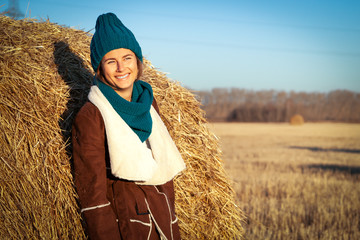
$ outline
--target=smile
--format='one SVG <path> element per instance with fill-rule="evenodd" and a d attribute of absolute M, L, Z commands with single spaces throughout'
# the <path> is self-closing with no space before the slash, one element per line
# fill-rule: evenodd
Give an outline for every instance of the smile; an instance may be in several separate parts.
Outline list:
<path fill-rule="evenodd" d="M 129 76 L 129 74 L 127 74 L 122 76 L 118 76 L 115 78 L 119 79 L 123 79 Z"/>

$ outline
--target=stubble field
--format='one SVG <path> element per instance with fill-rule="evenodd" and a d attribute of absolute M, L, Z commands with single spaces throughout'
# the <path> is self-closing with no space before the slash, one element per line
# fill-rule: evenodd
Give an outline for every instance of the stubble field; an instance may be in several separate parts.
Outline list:
<path fill-rule="evenodd" d="M 209 123 L 209 127 L 220 140 L 225 168 L 233 184 L 239 206 L 244 212 L 247 218 L 244 224 L 247 239 L 360 239 L 360 124 L 324 123 L 307 123 L 301 126 L 292 126 L 288 124 L 238 123 Z"/>

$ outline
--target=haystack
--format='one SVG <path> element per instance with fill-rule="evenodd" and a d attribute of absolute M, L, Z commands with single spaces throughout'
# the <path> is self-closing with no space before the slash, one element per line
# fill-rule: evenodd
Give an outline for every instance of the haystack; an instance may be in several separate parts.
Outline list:
<path fill-rule="evenodd" d="M 86 100 L 93 74 L 90 66 L 89 45 L 91 36 L 85 32 L 61 26 L 45 21 L 38 21 L 30 19 L 16 21 L 4 16 L 0 16 L 0 133 L 1 137 L 0 186 L 0 237 L 6 239 L 85 239 L 72 178 L 70 133 L 72 121 L 77 112 Z M 152 85 L 165 123 L 169 130 L 187 165 L 187 170 L 175 179 L 176 205 L 182 239 L 232 239 L 241 238 L 243 214 L 235 202 L 234 193 L 224 171 L 217 139 L 206 127 L 204 116 L 198 102 L 192 93 L 175 82 L 169 80 L 166 75 L 156 69 L 146 59 L 143 79 Z"/>
<path fill-rule="evenodd" d="M 293 125 L 298 125 L 296 126 L 302 125 L 304 124 L 304 120 L 303 116 L 299 114 L 297 114 L 293 115 L 290 119 L 290 124 Z"/>

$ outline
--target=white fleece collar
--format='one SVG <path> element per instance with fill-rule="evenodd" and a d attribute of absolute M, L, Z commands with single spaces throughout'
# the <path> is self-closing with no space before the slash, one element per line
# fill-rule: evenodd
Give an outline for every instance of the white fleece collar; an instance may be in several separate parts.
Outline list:
<path fill-rule="evenodd" d="M 104 121 L 110 158 L 111 171 L 113 175 L 119 178 L 133 181 L 137 181 L 137 184 L 150 185 L 158 185 L 166 183 L 172 179 L 185 168 L 185 164 L 177 148 L 160 117 L 152 105 L 150 112 L 153 121 L 152 132 L 148 139 L 151 147 L 152 151 L 147 147 L 146 142 L 142 143 L 139 138 L 113 108 L 97 86 L 92 86 L 89 93 L 88 98 L 100 111 Z"/>

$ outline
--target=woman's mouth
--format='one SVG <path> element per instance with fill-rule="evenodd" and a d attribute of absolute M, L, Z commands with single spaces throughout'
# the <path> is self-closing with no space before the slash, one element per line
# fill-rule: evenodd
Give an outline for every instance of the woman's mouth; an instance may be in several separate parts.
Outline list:
<path fill-rule="evenodd" d="M 129 74 L 127 74 L 120 76 L 116 76 L 117 79 L 123 79 L 129 76 Z"/>

